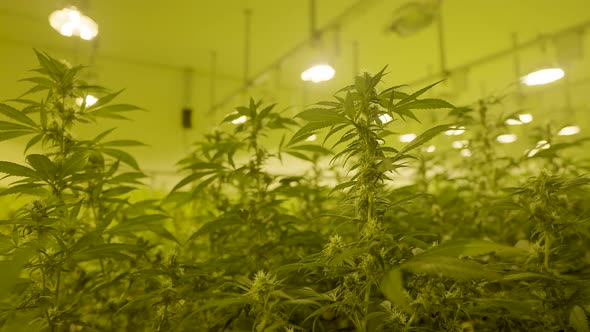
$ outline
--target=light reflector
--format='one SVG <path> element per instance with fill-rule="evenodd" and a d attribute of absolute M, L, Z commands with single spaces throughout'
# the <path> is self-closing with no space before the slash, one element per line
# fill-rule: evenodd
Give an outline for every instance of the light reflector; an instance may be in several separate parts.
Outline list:
<path fill-rule="evenodd" d="M 316 65 L 304 71 L 301 75 L 301 79 L 304 81 L 310 81 L 316 83 L 327 81 L 333 78 L 335 74 L 335 70 L 330 65 L 324 64 Z"/>
<path fill-rule="evenodd" d="M 558 80 L 564 77 L 565 73 L 561 68 L 548 68 L 546 69 L 542 69 L 531 73 L 521 78 L 522 83 L 528 86 L 531 86 L 547 84 Z"/>

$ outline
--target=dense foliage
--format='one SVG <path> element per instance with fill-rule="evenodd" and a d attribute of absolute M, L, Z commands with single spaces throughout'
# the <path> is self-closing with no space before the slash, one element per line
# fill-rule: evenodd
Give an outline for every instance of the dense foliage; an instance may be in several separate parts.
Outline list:
<path fill-rule="evenodd" d="M 493 138 L 503 131 L 506 118 L 494 112 L 496 99 L 483 99 L 471 107 L 455 107 L 446 101 L 423 97 L 435 84 L 408 94 L 399 86 L 381 89 L 385 69 L 375 75 L 363 74 L 337 93 L 333 100 L 320 102 L 293 117 L 254 100 L 227 116 L 223 122 L 236 124 L 205 136 L 178 165 L 182 180 L 162 199 L 145 199 L 144 173 L 126 148 L 143 144 L 132 140 L 107 140 L 112 129 L 90 139 L 76 136 L 76 126 L 103 118 L 125 119 L 124 112 L 139 109 L 133 105 L 111 103 L 119 95 L 76 78 L 83 67 L 72 67 L 37 51 L 40 66 L 28 81 L 34 86 L 21 97 L 0 105 L 0 141 L 29 135 L 26 147 L 26 165 L 0 160 L 0 172 L 14 180 L 0 196 L 27 201 L 23 207 L 1 206 L 8 217 L 0 221 L 0 325 L 3 331 L 557 331 L 589 331 L 587 315 L 590 310 L 590 196 L 583 166 L 563 157 L 562 149 L 580 146 L 583 141 L 561 142 L 548 127 L 535 134 L 546 143 L 521 156 L 502 155 Z M 418 121 L 417 111 L 426 109 L 449 112 L 448 123 L 428 129 L 401 148 L 396 149 L 390 140 L 406 121 Z M 468 127 L 472 138 L 465 143 L 472 155 L 456 163 L 445 151 L 434 153 L 424 145 L 439 133 Z M 310 166 L 305 174 L 282 176 L 268 172 L 269 161 L 293 158 Z M 102 95 L 94 105 L 85 104 L 89 93 Z M 310 136 L 325 138 L 322 145 L 311 143 Z M 407 185 L 394 185 L 401 176 Z M 282 137 L 280 145 L 268 138 Z"/>

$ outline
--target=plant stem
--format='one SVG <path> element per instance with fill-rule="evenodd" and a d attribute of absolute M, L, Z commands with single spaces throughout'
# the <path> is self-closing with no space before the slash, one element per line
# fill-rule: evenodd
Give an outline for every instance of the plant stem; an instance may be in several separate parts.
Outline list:
<path fill-rule="evenodd" d="M 371 292 L 371 283 L 369 283 L 365 289 L 364 304 L 363 318 L 362 329 L 363 332 L 367 332 L 368 330 L 368 322 L 367 318 L 369 313 L 369 308 Z"/>
<path fill-rule="evenodd" d="M 545 233 L 544 244 L 544 266 L 547 272 L 550 269 L 549 262 L 551 250 L 551 238 L 549 233 L 547 232 Z"/>

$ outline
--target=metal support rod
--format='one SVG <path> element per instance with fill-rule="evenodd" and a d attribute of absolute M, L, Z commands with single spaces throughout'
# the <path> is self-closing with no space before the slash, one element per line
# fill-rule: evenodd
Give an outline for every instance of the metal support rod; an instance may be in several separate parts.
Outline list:
<path fill-rule="evenodd" d="M 439 49 L 440 65 L 441 75 L 444 77 L 448 76 L 446 53 L 444 38 L 444 29 L 442 17 L 442 4 L 440 4 L 438 8 L 437 23 L 438 41 Z"/>
<path fill-rule="evenodd" d="M 515 76 L 515 78 L 518 82 L 521 76 L 521 70 L 520 59 L 518 51 L 518 37 L 517 33 L 513 33 L 512 35 L 513 49 L 513 68 Z M 517 86 L 517 94 L 520 99 L 523 95 L 522 90 L 522 87 L 519 83 Z"/>
<path fill-rule="evenodd" d="M 352 46 L 352 50 L 353 70 L 353 77 L 355 77 L 360 74 L 359 71 L 360 71 L 359 64 L 359 54 L 358 41 L 354 40 Z"/>
<path fill-rule="evenodd" d="M 193 75 L 193 69 L 189 67 L 186 67 L 183 74 L 183 106 L 189 108 L 191 108 L 190 107 L 192 103 L 192 97 Z"/>
<path fill-rule="evenodd" d="M 215 104 L 216 95 L 217 63 L 217 53 L 213 50 L 210 55 L 210 107 L 213 107 Z"/>
<path fill-rule="evenodd" d="M 244 86 L 247 87 L 250 85 L 250 69 L 251 35 L 251 18 L 252 12 L 249 8 L 244 10 L 245 20 L 245 30 L 244 28 L 245 33 L 244 38 L 245 38 L 244 49 Z"/>
<path fill-rule="evenodd" d="M 317 28 L 317 19 L 316 14 L 317 16 L 316 0 L 310 0 L 309 4 L 310 24 L 310 37 L 313 43 L 317 42 L 318 37 L 319 39 Z"/>

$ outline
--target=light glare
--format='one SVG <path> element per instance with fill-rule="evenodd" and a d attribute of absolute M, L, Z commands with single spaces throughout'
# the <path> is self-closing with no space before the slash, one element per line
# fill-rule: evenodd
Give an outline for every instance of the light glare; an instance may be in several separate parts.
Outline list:
<path fill-rule="evenodd" d="M 400 135 L 399 140 L 401 142 L 407 143 L 412 141 L 416 138 L 416 134 L 412 133 L 410 133 L 406 134 Z"/>
<path fill-rule="evenodd" d="M 428 145 L 430 146 L 427 146 L 425 150 L 427 153 L 431 153 L 435 151 L 436 150 L 436 146 L 432 145 Z"/>
<path fill-rule="evenodd" d="M 306 141 L 311 142 L 311 141 L 315 141 L 317 139 L 317 135 L 315 134 L 313 134 L 307 138 Z"/>
<path fill-rule="evenodd" d="M 381 124 L 386 124 L 392 121 L 394 119 L 388 114 L 383 114 L 379 116 L 379 120 L 383 123 Z"/>
<path fill-rule="evenodd" d="M 463 157 L 468 157 L 472 156 L 472 152 L 468 149 L 462 149 L 460 152 Z"/>
<path fill-rule="evenodd" d="M 564 71 L 560 68 L 549 68 L 545 69 L 542 69 L 531 73 L 523 77 L 521 80 L 525 85 L 530 86 L 541 85 L 550 83 L 556 81 L 560 79 L 565 75 Z"/>
<path fill-rule="evenodd" d="M 467 140 L 463 140 L 459 141 L 456 141 L 452 142 L 452 147 L 456 149 L 461 149 L 466 146 L 467 146 L 468 142 Z"/>
<path fill-rule="evenodd" d="M 503 144 L 515 142 L 517 140 L 517 136 L 514 134 L 504 134 L 496 137 L 496 140 L 500 143 L 505 143 Z"/>
<path fill-rule="evenodd" d="M 52 12 L 49 17 L 50 25 L 57 31 L 64 36 L 70 37 L 73 36 L 78 36 L 85 40 L 90 40 L 98 35 L 98 24 L 90 18 L 84 15 L 74 7 L 69 7 Z"/>
<path fill-rule="evenodd" d="M 86 107 L 89 107 L 95 104 L 98 100 L 97 98 L 91 95 L 87 95 L 84 99 L 86 104 Z M 77 98 L 76 100 L 76 104 L 79 106 L 81 106 L 83 102 L 83 99 L 81 98 Z"/>
<path fill-rule="evenodd" d="M 245 123 L 247 121 L 247 117 L 244 115 L 241 116 L 231 121 L 232 123 L 233 124 L 237 124 L 235 125 Z"/>
<path fill-rule="evenodd" d="M 453 129 L 449 130 L 445 132 L 445 135 L 451 136 L 455 136 L 462 135 L 465 131 L 465 127 L 463 126 L 459 126 L 461 127 L 456 127 Z"/>
<path fill-rule="evenodd" d="M 564 127 L 559 131 L 557 135 L 562 136 L 566 136 L 578 134 L 580 132 L 580 128 L 577 126 L 568 126 Z"/>
<path fill-rule="evenodd" d="M 310 68 L 304 71 L 301 75 L 301 79 L 304 81 L 310 81 L 316 83 L 327 81 L 333 78 L 335 74 L 335 70 L 329 65 L 317 65 Z"/>
<path fill-rule="evenodd" d="M 530 114 L 520 114 L 519 116 L 519 120 L 523 123 L 529 123 L 533 121 L 533 116 Z"/>

